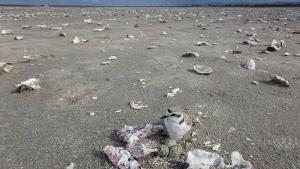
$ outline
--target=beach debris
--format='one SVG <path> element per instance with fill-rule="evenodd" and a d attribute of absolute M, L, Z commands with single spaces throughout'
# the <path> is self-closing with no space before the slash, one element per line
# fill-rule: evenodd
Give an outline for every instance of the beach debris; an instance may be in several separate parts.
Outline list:
<path fill-rule="evenodd" d="M 166 35 L 168 34 L 164 31 L 160 34 L 165 35 Z"/>
<path fill-rule="evenodd" d="M 13 31 L 11 30 L 2 30 L 1 33 L 1 35 L 8 35 L 13 34 Z"/>
<path fill-rule="evenodd" d="M 139 164 L 131 155 L 128 151 L 121 147 L 106 146 L 103 150 L 104 152 L 113 164 L 120 169 L 139 169 L 141 168 Z"/>
<path fill-rule="evenodd" d="M 84 19 L 83 22 L 89 24 L 93 24 L 94 21 L 91 19 Z"/>
<path fill-rule="evenodd" d="M 73 44 L 77 44 L 85 42 L 89 42 L 88 41 L 87 39 L 84 39 L 80 37 L 75 37 L 72 42 Z"/>
<path fill-rule="evenodd" d="M 255 61 L 253 59 L 249 59 L 247 62 L 247 63 L 241 65 L 242 67 L 250 70 L 255 70 Z"/>
<path fill-rule="evenodd" d="M 239 152 L 235 151 L 231 153 L 232 168 L 237 169 L 252 169 L 253 167 L 251 163 L 243 159 L 242 155 Z"/>
<path fill-rule="evenodd" d="M 48 29 L 53 30 L 62 30 L 62 27 L 51 27 Z"/>
<path fill-rule="evenodd" d="M 252 84 L 257 85 L 260 83 L 256 81 L 251 81 Z"/>
<path fill-rule="evenodd" d="M 75 163 L 71 162 L 70 164 L 65 167 L 65 169 L 74 169 L 75 165 Z"/>
<path fill-rule="evenodd" d="M 158 150 L 159 156 L 162 157 L 167 157 L 169 154 L 169 147 L 167 145 L 161 144 L 160 146 L 159 144 Z"/>
<path fill-rule="evenodd" d="M 16 88 L 17 93 L 18 92 L 21 92 L 27 90 L 35 90 L 40 89 L 39 83 L 39 79 L 31 78 L 27 80 L 22 82 L 21 83 L 16 85 L 17 90 Z"/>
<path fill-rule="evenodd" d="M 110 60 L 116 60 L 118 58 L 115 56 L 111 56 L 107 59 Z"/>
<path fill-rule="evenodd" d="M 132 156 L 136 158 L 140 158 L 155 152 L 158 152 L 158 149 L 152 145 L 148 144 L 137 143 L 133 144 L 128 144 L 126 149 L 129 151 Z"/>
<path fill-rule="evenodd" d="M 67 27 L 65 26 L 69 26 L 69 23 L 63 23 L 62 26 Z"/>
<path fill-rule="evenodd" d="M 219 151 L 219 149 L 221 146 L 221 144 L 215 144 L 214 146 L 213 144 L 212 150 L 215 151 Z"/>
<path fill-rule="evenodd" d="M 271 81 L 282 86 L 286 87 L 290 87 L 290 85 L 291 85 L 289 81 L 286 80 L 282 77 L 277 75 L 273 75 L 271 78 L 272 80 Z"/>
<path fill-rule="evenodd" d="M 106 25 L 100 28 L 96 28 L 92 30 L 94 31 L 101 32 L 105 30 L 111 30 L 111 28 L 109 24 L 106 24 Z"/>
<path fill-rule="evenodd" d="M 158 18 L 158 21 L 161 23 L 166 23 L 168 22 L 164 19 L 160 18 Z"/>
<path fill-rule="evenodd" d="M 235 54 L 241 54 L 243 52 L 240 50 L 232 50 L 232 52 L 230 53 Z"/>
<path fill-rule="evenodd" d="M 236 131 L 236 128 L 232 127 L 231 126 L 227 132 L 228 134 Z"/>
<path fill-rule="evenodd" d="M 181 93 L 183 91 L 179 89 L 181 88 L 176 88 L 171 91 L 172 92 L 167 93 L 166 97 L 167 95 L 167 98 L 172 97 L 174 97 L 177 93 Z"/>
<path fill-rule="evenodd" d="M 186 161 L 189 165 L 188 169 L 209 169 L 214 168 L 219 169 L 223 169 L 225 166 L 224 160 L 219 154 L 198 149 L 194 149 L 194 150 L 188 152 L 187 159 Z"/>
<path fill-rule="evenodd" d="M 193 70 L 197 73 L 203 75 L 207 75 L 212 74 L 213 70 L 210 66 L 204 65 L 194 65 Z"/>
<path fill-rule="evenodd" d="M 111 63 L 109 61 L 105 61 L 100 64 L 102 65 L 107 65 Z"/>
<path fill-rule="evenodd" d="M 134 101 L 130 101 L 130 103 L 129 103 L 131 108 L 137 110 L 143 109 L 149 106 L 145 104 L 141 101 L 136 102 Z"/>
<path fill-rule="evenodd" d="M 198 41 L 196 44 L 196 46 L 210 46 L 211 44 L 205 41 Z"/>
<path fill-rule="evenodd" d="M 25 38 L 22 36 L 17 36 L 13 38 L 16 40 L 23 40 Z"/>
<path fill-rule="evenodd" d="M 184 54 L 183 53 L 182 57 L 199 57 L 200 55 L 196 52 L 188 52 Z"/>
<path fill-rule="evenodd" d="M 13 67 L 13 64 L 12 63 L 4 62 L 0 62 L 0 76 L 4 71 L 4 73 L 8 73 L 12 71 Z"/>
<path fill-rule="evenodd" d="M 120 109 L 118 110 L 116 110 L 115 113 L 121 113 L 123 111 Z"/>
<path fill-rule="evenodd" d="M 285 51 L 284 56 L 290 56 L 290 53 L 286 52 Z"/>
<path fill-rule="evenodd" d="M 28 29 L 32 27 L 33 26 L 27 25 L 22 25 L 21 28 L 24 29 Z"/>
<path fill-rule="evenodd" d="M 66 33 L 62 32 L 57 35 L 60 37 L 66 37 L 68 35 Z"/>
<path fill-rule="evenodd" d="M 134 35 L 125 35 L 127 36 L 123 39 L 126 40 L 134 39 Z"/>
<path fill-rule="evenodd" d="M 47 58 L 52 57 L 56 57 L 52 54 L 43 55 L 39 54 L 35 54 L 31 55 L 23 56 L 24 60 L 25 58 L 27 62 L 35 60 Z"/>
<path fill-rule="evenodd" d="M 258 40 L 259 41 L 256 37 L 256 33 L 247 33 L 246 35 L 246 39 L 242 42 L 245 44 L 248 44 L 252 46 L 258 45 L 257 44 Z"/>
<path fill-rule="evenodd" d="M 268 47 L 267 47 L 266 51 L 272 52 L 275 51 L 279 51 L 282 47 L 286 47 L 286 44 L 284 40 L 280 40 L 279 42 L 275 39 L 273 39 L 270 46 Z"/>
<path fill-rule="evenodd" d="M 40 24 L 35 27 L 39 28 L 43 28 L 44 30 L 44 28 L 48 28 L 48 26 L 44 24 Z"/>
<path fill-rule="evenodd" d="M 148 124 L 144 125 L 128 126 L 126 126 L 118 130 L 117 134 L 119 139 L 131 145 L 135 144 L 136 143 L 140 140 L 152 135 L 156 134 L 159 132 L 161 132 L 164 128 L 162 125 Z"/>

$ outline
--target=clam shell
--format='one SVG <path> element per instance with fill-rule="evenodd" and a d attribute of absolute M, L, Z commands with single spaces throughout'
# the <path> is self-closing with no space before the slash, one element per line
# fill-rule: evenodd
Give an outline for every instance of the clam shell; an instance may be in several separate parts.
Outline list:
<path fill-rule="evenodd" d="M 205 65 L 195 65 L 193 68 L 195 72 L 199 74 L 208 75 L 212 73 L 213 71 L 214 70 L 210 67 Z"/>

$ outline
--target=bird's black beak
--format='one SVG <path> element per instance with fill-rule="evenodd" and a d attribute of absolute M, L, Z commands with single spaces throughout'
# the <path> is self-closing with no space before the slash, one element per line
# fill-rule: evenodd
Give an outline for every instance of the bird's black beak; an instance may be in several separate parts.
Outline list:
<path fill-rule="evenodd" d="M 170 116 L 165 115 L 163 116 L 159 119 L 163 119 L 168 117 Z"/>

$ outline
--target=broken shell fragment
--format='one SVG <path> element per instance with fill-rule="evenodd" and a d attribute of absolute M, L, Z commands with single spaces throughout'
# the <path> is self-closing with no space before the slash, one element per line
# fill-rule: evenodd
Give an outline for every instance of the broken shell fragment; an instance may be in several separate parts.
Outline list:
<path fill-rule="evenodd" d="M 110 160 L 114 165 L 121 169 L 139 169 L 141 168 L 139 164 L 131 155 L 128 151 L 121 147 L 106 146 L 103 150 L 104 152 Z"/>
<path fill-rule="evenodd" d="M 18 40 L 23 40 L 25 38 L 22 36 L 17 36 L 13 39 Z"/>
<path fill-rule="evenodd" d="M 2 62 L 0 62 L 0 76 L 2 72 L 7 73 L 11 72 L 13 68 L 13 67 L 12 63 Z"/>
<path fill-rule="evenodd" d="M 207 152 L 203 150 L 198 149 L 194 149 L 194 150 L 188 152 L 187 159 L 186 161 L 189 165 L 188 169 L 208 169 L 212 168 L 221 169 L 225 167 L 224 159 L 218 154 L 217 153 Z"/>
<path fill-rule="evenodd" d="M 210 46 L 211 44 L 207 42 L 203 41 L 198 41 L 196 44 L 196 46 Z"/>
<path fill-rule="evenodd" d="M 26 61 L 31 61 L 45 58 L 54 57 L 56 57 L 52 54 L 44 55 L 39 54 L 35 54 L 33 55 L 23 56 L 24 59 L 26 59 Z"/>
<path fill-rule="evenodd" d="M 168 34 L 164 31 L 160 34 L 165 35 L 166 35 Z"/>
<path fill-rule="evenodd" d="M 167 93 L 166 97 L 167 95 L 167 98 L 172 97 L 173 97 L 179 92 L 180 93 L 183 91 L 178 88 L 176 88 L 171 91 L 172 92 Z"/>
<path fill-rule="evenodd" d="M 243 159 L 242 155 L 239 152 L 235 151 L 231 153 L 232 168 L 245 169 L 252 169 L 253 167 L 251 163 Z"/>
<path fill-rule="evenodd" d="M 277 40 L 273 39 L 270 46 L 266 48 L 268 49 L 265 50 L 270 51 L 279 51 L 282 47 L 286 47 L 286 44 L 284 40 L 280 40 L 279 43 Z"/>
<path fill-rule="evenodd" d="M 27 90 L 35 90 L 40 89 L 39 83 L 39 79 L 31 78 L 27 80 L 22 82 L 21 83 L 16 85 L 17 89 L 16 90 L 17 92 L 21 92 Z"/>
<path fill-rule="evenodd" d="M 6 35 L 13 34 L 13 31 L 9 30 L 2 30 L 1 33 L 1 35 Z"/>
<path fill-rule="evenodd" d="M 275 83 L 286 87 L 290 87 L 290 85 L 291 85 L 289 81 L 286 80 L 282 77 L 277 75 L 273 75 L 271 78 L 273 79 L 271 81 Z"/>
<path fill-rule="evenodd" d="M 75 37 L 72 42 L 73 44 L 77 44 L 85 42 L 89 42 L 88 41 L 87 39 L 84 39 L 80 37 Z"/>
<path fill-rule="evenodd" d="M 138 110 L 143 109 L 147 107 L 149 106 L 147 105 L 141 101 L 136 102 L 134 101 L 130 101 L 130 107 L 133 109 Z"/>
<path fill-rule="evenodd" d="M 118 58 L 115 56 L 111 56 L 107 59 L 110 60 L 116 60 Z"/>
<path fill-rule="evenodd" d="M 62 32 L 63 33 L 59 33 L 58 36 L 61 37 L 66 37 L 68 35 L 66 33 Z"/>
<path fill-rule="evenodd" d="M 184 54 L 183 53 L 182 57 L 199 57 L 200 55 L 196 52 L 188 52 Z"/>
<path fill-rule="evenodd" d="M 62 30 L 62 27 L 51 27 L 48 29 L 53 30 Z"/>
<path fill-rule="evenodd" d="M 199 74 L 204 75 L 208 75 L 212 73 L 213 71 L 213 70 L 210 66 L 202 65 L 195 65 L 193 68 L 194 71 Z"/>
<path fill-rule="evenodd" d="M 93 24 L 93 20 L 91 19 L 85 19 L 82 21 L 88 24 Z"/>
<path fill-rule="evenodd" d="M 72 161 L 70 164 L 65 167 L 65 169 L 74 169 L 75 165 Z"/>
<path fill-rule="evenodd" d="M 255 63 L 253 59 L 249 59 L 246 64 L 244 64 L 240 65 L 244 68 L 251 70 L 255 70 Z"/>

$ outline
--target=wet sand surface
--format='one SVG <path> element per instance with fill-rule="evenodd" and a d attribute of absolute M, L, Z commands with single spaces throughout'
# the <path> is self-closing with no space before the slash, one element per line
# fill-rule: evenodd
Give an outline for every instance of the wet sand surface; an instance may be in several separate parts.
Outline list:
<path fill-rule="evenodd" d="M 238 151 L 257 168 L 296 169 L 300 168 L 300 59 L 300 35 L 289 33 L 300 28 L 300 8 L 121 8 L 4 7 L 0 7 L 0 30 L 12 30 L 13 34 L 0 36 L 0 62 L 12 62 L 14 66 L 13 72 L 0 74 L 0 146 L 0 168 L 22 169 L 47 168 L 57 169 L 63 168 L 71 162 L 76 164 L 75 168 L 115 168 L 101 150 L 107 145 L 122 146 L 114 132 L 125 125 L 134 125 L 155 122 L 166 113 L 168 108 L 175 106 L 188 109 L 188 114 L 194 119 L 199 118 L 201 122 L 194 125 L 192 131 L 197 133 L 189 146 L 184 149 L 184 155 L 187 151 L 197 148 L 212 151 L 209 147 L 204 147 L 203 142 L 208 141 L 221 144 L 219 154 L 223 156 L 226 163 L 230 163 L 230 157 L 227 152 Z M 138 161 L 145 168 L 185 168 L 180 163 L 181 159 L 172 159 L 151 155 Z M 17 83 L 34 77 L 40 80 L 40 90 L 12 93 Z M 286 41 L 287 46 L 278 51 L 267 54 L 262 53 L 273 39 Z M 195 64 L 203 64 L 212 67 L 214 71 L 211 75 L 199 75 L 192 71 Z M 291 87 L 282 87 L 270 82 L 272 74 L 278 74 L 291 82 Z M 248 32 L 255 32 L 259 41 L 256 46 L 245 45 L 243 42 Z M 132 100 L 140 100 L 147 104 L 147 108 L 140 110 L 132 110 L 128 103 Z M 23 57 L 35 54 L 55 56 L 25 62 Z M 240 67 L 250 59 L 256 61 L 256 70 L 250 70 Z M 189 51 L 200 53 L 198 58 L 184 58 L 180 56 Z M 166 94 L 175 88 L 179 88 L 183 91 L 170 98 L 166 98 Z M 72 44 L 75 36 L 90 40 L 84 43 Z M 37 28 L 38 24 L 44 24 L 48 27 L 62 27 L 61 31 L 45 28 Z M 104 27 L 107 23 L 111 29 L 97 32 L 92 29 Z M 211 46 L 195 46 L 198 41 L 209 42 Z M 238 48 L 243 53 L 233 54 L 229 51 Z M 82 21 L 89 18 L 93 20 L 94 24 L 88 24 Z M 14 36 L 24 36 L 24 40 L 14 40 Z M 65 32 L 67 37 L 58 37 L 60 32 Z M 116 56 L 117 60 L 107 60 L 111 56 Z M 25 25 L 33 26 L 27 29 L 21 29 Z M 164 19 L 167 23 L 160 23 L 159 18 Z M 259 85 L 254 85 L 250 81 L 258 81 Z M 110 61 L 109 65 L 101 65 L 106 61 Z M 134 38 L 123 39 L 132 34 Z M 285 51 L 291 54 L 284 57 Z M 234 132 L 227 132 L 234 127 Z M 122 112 L 114 112 L 121 108 Z M 167 34 L 161 35 L 164 30 Z"/>

